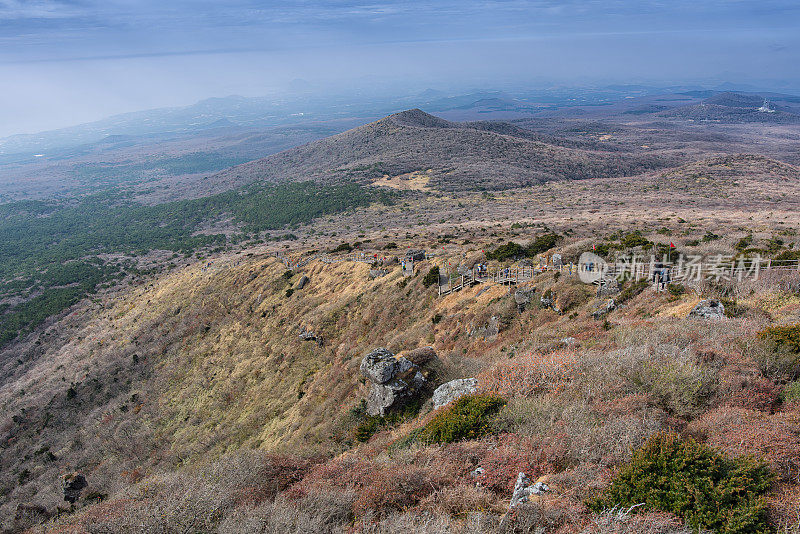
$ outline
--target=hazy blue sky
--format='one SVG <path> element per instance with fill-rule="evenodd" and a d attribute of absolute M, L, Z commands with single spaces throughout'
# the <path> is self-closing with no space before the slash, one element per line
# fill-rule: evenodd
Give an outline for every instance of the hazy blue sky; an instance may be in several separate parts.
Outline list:
<path fill-rule="evenodd" d="M 18 132 L 30 132 L 96 119 L 112 113 L 162 106 L 189 104 L 201 98 L 233 94 L 260 95 L 286 89 L 291 79 L 302 78 L 321 88 L 368 87 L 377 80 L 422 87 L 605 83 L 752 82 L 791 89 L 800 87 L 800 0 L 466 0 L 361 2 L 350 0 L 295 1 L 205 0 L 0 0 L 0 136 Z"/>

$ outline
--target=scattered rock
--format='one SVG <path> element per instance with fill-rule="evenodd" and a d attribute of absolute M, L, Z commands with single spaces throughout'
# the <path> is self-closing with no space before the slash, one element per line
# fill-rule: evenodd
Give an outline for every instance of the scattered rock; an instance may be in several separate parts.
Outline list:
<path fill-rule="evenodd" d="M 397 373 L 398 361 L 391 352 L 384 348 L 378 348 L 366 355 L 363 359 L 360 365 L 360 370 L 368 379 L 377 384 L 383 384 L 389 382 Z"/>
<path fill-rule="evenodd" d="M 61 476 L 61 485 L 64 496 L 64 500 L 72 504 L 74 504 L 80 497 L 81 492 L 87 485 L 85 477 L 79 473 L 76 472 L 67 474 Z"/>
<path fill-rule="evenodd" d="M 298 336 L 300 340 L 305 341 L 316 341 L 321 347 L 324 342 L 322 336 L 318 336 L 314 331 L 308 330 L 305 326 L 301 326 L 299 335 Z"/>
<path fill-rule="evenodd" d="M 493 339 L 498 335 L 500 327 L 500 321 L 498 316 L 492 316 L 485 325 L 474 329 L 468 332 L 471 337 L 479 337 L 485 339 Z"/>
<path fill-rule="evenodd" d="M 712 299 L 700 301 L 689 313 L 689 317 L 698 317 L 717 320 L 725 318 L 725 310 L 724 306 L 720 301 Z"/>
<path fill-rule="evenodd" d="M 296 290 L 300 290 L 304 288 L 310 280 L 308 276 L 304 275 L 303 275 L 298 282 L 295 288 Z"/>
<path fill-rule="evenodd" d="M 568 337 L 561 339 L 561 343 L 562 343 L 569 346 L 574 345 L 578 342 L 577 341 L 576 338 L 572 337 Z"/>
<path fill-rule="evenodd" d="M 529 502 L 531 495 L 539 495 L 549 490 L 549 487 L 543 481 L 538 481 L 532 485 L 530 480 L 524 472 L 520 472 L 517 479 L 511 499 L 509 508 L 511 509 L 521 503 Z"/>
<path fill-rule="evenodd" d="M 530 303 L 535 292 L 535 288 L 527 289 L 523 289 L 519 288 L 514 291 L 514 298 L 519 312 L 522 313 Z"/>
<path fill-rule="evenodd" d="M 546 297 L 542 296 L 544 297 L 540 297 L 540 305 L 541 307 L 546 309 L 553 308 L 554 302 L 552 298 Z"/>
<path fill-rule="evenodd" d="M 610 299 L 607 303 L 594 311 L 592 315 L 594 319 L 598 320 L 612 311 L 616 309 L 616 305 L 614 299 Z"/>
<path fill-rule="evenodd" d="M 617 278 L 604 278 L 600 279 L 596 295 L 598 298 L 606 296 L 617 295 L 620 291 L 619 284 Z"/>
<path fill-rule="evenodd" d="M 471 475 L 476 478 L 483 475 L 485 472 L 484 468 L 483 468 L 479 466 L 476 469 L 471 472 Z"/>
<path fill-rule="evenodd" d="M 369 277 L 370 279 L 374 279 L 379 278 L 385 276 L 388 272 L 387 270 L 383 269 L 371 269 L 369 272 Z"/>
<path fill-rule="evenodd" d="M 408 359 L 403 357 L 397 358 L 385 348 L 379 348 L 366 355 L 361 363 L 360 370 L 371 382 L 370 391 L 367 398 L 367 414 L 384 416 L 389 410 L 400 407 L 417 394 L 426 381 L 418 366 Z"/>
<path fill-rule="evenodd" d="M 444 406 L 457 399 L 463 396 L 475 393 L 477 391 L 478 381 L 476 378 L 467 378 L 463 379 L 456 379 L 441 385 L 434 391 L 432 399 L 434 404 L 435 409 Z"/>

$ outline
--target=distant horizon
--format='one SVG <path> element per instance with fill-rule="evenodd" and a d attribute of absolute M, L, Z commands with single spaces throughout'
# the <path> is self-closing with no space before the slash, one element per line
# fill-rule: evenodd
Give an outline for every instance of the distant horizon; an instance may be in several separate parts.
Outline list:
<path fill-rule="evenodd" d="M 513 95 L 534 92 L 546 93 L 556 88 L 569 91 L 590 90 L 634 88 L 645 88 L 652 91 L 661 91 L 667 95 L 670 91 L 703 90 L 719 92 L 762 93 L 780 94 L 800 97 L 800 87 L 783 89 L 727 81 L 706 84 L 695 82 L 657 84 L 644 82 L 638 83 L 609 83 L 601 85 L 554 85 L 550 87 L 507 87 L 503 88 L 483 87 L 473 87 L 459 91 L 454 88 L 438 88 L 433 86 L 405 93 L 399 92 L 386 98 L 410 98 L 420 96 L 428 90 L 451 96 L 467 96 L 474 93 L 507 93 Z M 213 95 L 180 104 L 122 110 L 118 112 L 100 116 L 85 121 L 63 124 L 41 130 L 5 132 L 0 123 L 0 141 L 20 137 L 51 133 L 97 123 L 116 118 L 150 112 L 187 109 L 207 101 L 234 99 L 257 100 L 273 98 L 277 100 L 306 97 L 320 98 L 322 93 L 308 88 L 307 92 L 276 91 L 271 93 L 248 95 L 234 93 Z M 357 102 L 358 90 L 354 90 L 352 103 Z M 345 90 L 340 93 L 332 93 L 336 97 L 344 96 Z M 400 111 L 412 108 L 396 108 Z M 296 81 L 307 83 L 304 79 Z"/>
<path fill-rule="evenodd" d="M 517 86 L 534 82 L 581 86 L 617 84 L 672 84 L 674 80 L 711 85 L 725 81 L 787 90 L 800 88 L 800 4 L 789 0 L 676 0 L 667 4 L 657 0 L 426 0 L 365 3 L 356 0 L 282 1 L 231 0 L 223 3 L 201 0 L 106 2 L 95 0 L 0 0 L 0 138 L 17 133 L 35 133 L 93 121 L 124 112 L 185 105 L 217 95 L 246 95 L 285 94 L 299 78 L 324 91 L 365 90 L 372 86 L 434 87 Z"/>

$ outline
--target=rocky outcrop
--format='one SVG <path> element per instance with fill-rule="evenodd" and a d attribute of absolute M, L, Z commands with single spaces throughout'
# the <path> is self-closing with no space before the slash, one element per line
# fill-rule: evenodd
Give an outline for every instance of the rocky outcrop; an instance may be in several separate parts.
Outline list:
<path fill-rule="evenodd" d="M 708 319 L 717 320 L 725 318 L 725 309 L 723 304 L 717 300 L 710 299 L 700 301 L 689 313 L 688 317 L 698 317 Z"/>
<path fill-rule="evenodd" d="M 324 342 L 323 338 L 312 331 L 308 329 L 304 326 L 300 326 L 300 331 L 298 335 L 299 339 L 303 341 L 313 341 L 317 342 L 321 347 Z"/>
<path fill-rule="evenodd" d="M 616 278 L 602 278 L 599 282 L 598 288 L 596 294 L 597 298 L 605 297 L 618 294 L 620 292 L 619 283 Z"/>
<path fill-rule="evenodd" d="M 473 337 L 477 337 L 485 339 L 494 339 L 499 334 L 500 326 L 500 320 L 498 316 L 492 316 L 485 325 L 475 328 L 469 332 L 469 335 Z"/>
<path fill-rule="evenodd" d="M 477 391 L 478 381 L 476 378 L 466 378 L 462 379 L 456 379 L 441 385 L 434 391 L 432 399 L 435 409 L 446 405 L 463 396 L 475 393 Z"/>
<path fill-rule="evenodd" d="M 548 491 L 549 487 L 541 480 L 533 484 L 524 472 L 520 472 L 516 481 L 509 508 L 512 509 L 518 505 L 529 501 L 531 495 L 538 495 Z"/>
<path fill-rule="evenodd" d="M 607 303 L 594 311 L 592 315 L 594 319 L 598 320 L 606 315 L 615 309 L 616 309 L 616 304 L 613 299 L 609 299 Z"/>
<path fill-rule="evenodd" d="M 519 288 L 514 291 L 514 298 L 519 312 L 522 313 L 529 306 L 535 292 L 535 288 L 527 289 L 523 289 Z"/>
<path fill-rule="evenodd" d="M 75 472 L 67 474 L 61 476 L 61 485 L 63 492 L 64 500 L 73 505 L 78 500 L 83 489 L 87 487 L 87 482 L 84 476 L 79 473 Z"/>
<path fill-rule="evenodd" d="M 367 413 L 374 416 L 376 415 L 383 416 L 391 410 L 401 407 L 409 400 L 416 396 L 424 385 L 426 380 L 420 371 L 418 366 L 408 359 L 403 357 L 397 358 L 391 352 L 384 348 L 379 348 L 366 355 L 361 362 L 360 369 L 363 375 L 371 382 L 370 389 L 367 399 Z"/>
<path fill-rule="evenodd" d="M 295 288 L 296 290 L 300 290 L 304 288 L 310 280 L 308 276 L 304 275 L 303 275 L 298 282 Z"/>
<path fill-rule="evenodd" d="M 371 269 L 369 272 L 369 278 L 372 279 L 380 278 L 387 275 L 388 271 L 384 269 Z"/>
<path fill-rule="evenodd" d="M 360 367 L 361 373 L 372 382 L 378 384 L 384 384 L 390 380 L 396 375 L 399 365 L 398 361 L 391 352 L 384 348 L 378 348 L 366 355 L 362 360 Z"/>

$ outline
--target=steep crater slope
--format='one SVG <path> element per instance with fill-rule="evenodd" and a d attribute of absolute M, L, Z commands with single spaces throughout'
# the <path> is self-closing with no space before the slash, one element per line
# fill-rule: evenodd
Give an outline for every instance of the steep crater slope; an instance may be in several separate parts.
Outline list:
<path fill-rule="evenodd" d="M 504 123 L 453 123 L 415 109 L 393 115 L 367 125 L 260 160 L 237 166 L 213 176 L 209 180 L 236 185 L 258 180 L 277 182 L 289 180 L 313 180 L 325 182 L 355 181 L 368 184 L 378 179 L 429 169 L 432 178 L 431 185 L 444 190 L 461 190 L 507 189 L 555 180 L 573 180 L 602 177 L 631 175 L 675 163 L 659 155 L 637 155 L 621 152 L 615 147 L 604 148 L 600 145 L 582 144 L 545 137 Z"/>

